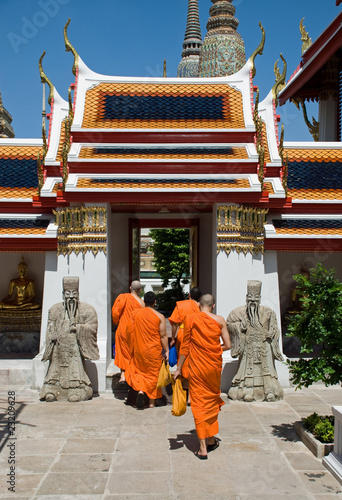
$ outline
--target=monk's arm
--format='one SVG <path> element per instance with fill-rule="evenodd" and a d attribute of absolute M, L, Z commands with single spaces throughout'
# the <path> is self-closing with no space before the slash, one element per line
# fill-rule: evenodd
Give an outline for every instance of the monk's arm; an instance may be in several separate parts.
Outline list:
<path fill-rule="evenodd" d="M 225 321 L 223 317 L 222 316 L 222 320 L 220 323 L 222 327 L 221 334 L 222 342 L 223 340 L 222 349 L 223 351 L 230 350 L 231 348 L 231 342 L 230 338 Z"/>
<path fill-rule="evenodd" d="M 174 323 L 172 325 L 172 339 L 170 344 L 171 348 L 175 343 L 177 330 L 179 325 Z"/>
<path fill-rule="evenodd" d="M 166 330 L 166 321 L 164 316 L 162 316 L 160 320 L 160 331 L 161 343 L 165 353 L 166 360 L 168 360 L 169 354 L 168 338 Z"/>
<path fill-rule="evenodd" d="M 184 334 L 183 341 L 182 341 L 176 370 L 173 374 L 174 379 L 176 380 L 181 373 L 182 367 L 187 356 L 188 356 L 189 352 L 191 333 L 191 326 L 189 322 L 188 318 L 186 318 L 184 324 Z"/>

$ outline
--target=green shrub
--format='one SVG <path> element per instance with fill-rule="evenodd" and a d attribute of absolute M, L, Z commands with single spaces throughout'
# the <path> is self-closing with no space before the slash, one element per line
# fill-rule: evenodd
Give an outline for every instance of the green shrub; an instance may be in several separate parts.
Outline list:
<path fill-rule="evenodd" d="M 298 337 L 301 343 L 301 353 L 311 353 L 316 345 L 322 346 L 319 356 L 314 358 L 289 361 L 289 366 L 295 388 L 308 387 L 315 382 L 322 381 L 327 386 L 342 383 L 342 283 L 334 278 L 335 269 L 328 270 L 319 262 L 315 268 L 310 270 L 310 277 L 299 274 L 293 277 L 296 281 L 302 307 L 301 311 L 291 319 L 288 330 L 288 335 Z"/>
<path fill-rule="evenodd" d="M 316 437 L 320 442 L 325 443 L 332 443 L 334 440 L 334 416 L 328 415 L 324 416 L 320 416 L 316 413 L 314 413 L 308 417 L 303 419 L 303 423 L 304 427 Z"/>

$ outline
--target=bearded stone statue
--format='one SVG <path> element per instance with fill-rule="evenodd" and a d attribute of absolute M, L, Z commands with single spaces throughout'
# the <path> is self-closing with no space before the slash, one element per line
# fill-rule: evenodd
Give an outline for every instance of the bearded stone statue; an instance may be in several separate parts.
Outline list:
<path fill-rule="evenodd" d="M 228 397 L 234 400 L 240 400 L 248 402 L 255 401 L 276 401 L 283 398 L 283 391 L 278 380 L 275 364 L 275 360 L 283 361 L 279 346 L 280 332 L 278 326 L 275 312 L 269 308 L 260 305 L 261 293 L 261 281 L 247 281 L 247 289 L 246 306 L 242 306 L 235 309 L 230 313 L 227 319 L 227 326 L 232 342 L 232 348 L 231 353 L 232 357 L 239 357 L 239 363 L 238 370 L 232 382 Z"/>
<path fill-rule="evenodd" d="M 63 302 L 56 304 L 49 309 L 46 339 L 46 346 L 42 361 L 50 361 L 49 365 L 40 394 L 41 399 L 49 402 L 59 400 L 66 400 L 70 402 L 76 402 L 91 399 L 93 392 L 90 380 L 85 369 L 85 359 L 99 359 L 99 352 L 97 344 L 97 336 L 98 320 L 96 310 L 90 305 L 79 301 L 79 277 L 63 277 Z"/>

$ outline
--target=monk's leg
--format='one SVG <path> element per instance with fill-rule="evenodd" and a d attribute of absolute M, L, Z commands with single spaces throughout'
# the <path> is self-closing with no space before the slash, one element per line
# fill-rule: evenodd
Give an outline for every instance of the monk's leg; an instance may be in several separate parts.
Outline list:
<path fill-rule="evenodd" d="M 156 401 L 155 399 L 151 399 L 150 397 L 149 402 L 149 408 L 154 408 L 156 405 Z"/>
<path fill-rule="evenodd" d="M 125 370 L 122 370 L 121 368 L 121 373 L 119 383 L 125 382 Z"/>
<path fill-rule="evenodd" d="M 207 456 L 207 450 L 206 439 L 200 439 L 199 437 L 199 449 L 196 455 L 203 456 Z"/>

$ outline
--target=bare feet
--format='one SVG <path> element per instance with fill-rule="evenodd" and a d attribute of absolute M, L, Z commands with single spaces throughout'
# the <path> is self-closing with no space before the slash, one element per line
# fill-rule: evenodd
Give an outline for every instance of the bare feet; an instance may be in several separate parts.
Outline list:
<path fill-rule="evenodd" d="M 156 404 L 154 399 L 150 399 L 149 402 L 149 408 L 153 408 L 157 405 Z"/>

